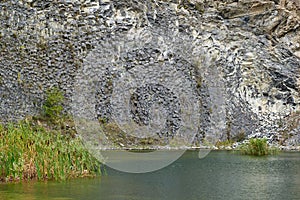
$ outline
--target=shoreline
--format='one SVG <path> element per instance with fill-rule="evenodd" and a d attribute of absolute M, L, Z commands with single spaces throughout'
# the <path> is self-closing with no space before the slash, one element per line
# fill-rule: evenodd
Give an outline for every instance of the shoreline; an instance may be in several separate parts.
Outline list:
<path fill-rule="evenodd" d="M 203 146 L 201 147 L 176 147 L 150 148 L 121 148 L 116 147 L 114 148 L 98 149 L 101 151 L 157 151 L 161 150 L 162 151 L 166 151 L 171 150 L 169 151 L 178 150 L 183 150 L 187 151 L 200 150 L 219 151 L 239 151 L 241 150 L 237 147 L 234 148 L 229 146 L 228 147 L 220 148 L 213 146 L 214 147 Z M 300 152 L 300 146 L 295 147 L 281 146 L 271 146 L 278 148 L 279 151 L 284 152 Z"/>
<path fill-rule="evenodd" d="M 43 181 L 50 180 L 63 180 L 88 176 L 101 175 L 101 166 L 103 162 L 95 158 L 92 152 L 80 137 L 72 136 L 69 132 L 61 130 L 56 130 L 54 125 L 45 125 L 37 120 L 31 119 L 5 125 L 0 125 L 0 148 L 3 152 L 0 158 L 0 168 L 2 172 L 0 176 L 0 182 L 4 183 L 19 182 L 35 180 Z M 218 142 L 214 145 L 207 144 L 198 146 L 194 145 L 168 145 L 164 146 L 156 145 L 138 145 L 130 147 L 120 146 L 115 146 L 107 148 L 98 148 L 93 150 L 104 151 L 127 151 L 136 152 L 169 151 L 197 151 L 207 153 L 211 151 L 233 151 L 237 152 L 241 151 L 240 147 L 248 140 L 242 142 L 222 143 L 224 145 L 218 145 Z M 269 147 L 278 149 L 279 152 L 300 152 L 300 146 L 282 146 L 269 144 Z"/>

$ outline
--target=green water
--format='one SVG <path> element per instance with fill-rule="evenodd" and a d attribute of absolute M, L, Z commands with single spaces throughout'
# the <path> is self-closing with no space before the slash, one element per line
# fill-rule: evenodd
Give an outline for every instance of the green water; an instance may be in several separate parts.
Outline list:
<path fill-rule="evenodd" d="M 13 199 L 31 200 L 36 199 L 49 199 L 53 200 L 74 199 L 93 200 L 97 199 L 110 200 L 154 200 L 159 199 L 168 200 L 183 199 L 181 200 L 218 199 L 252 199 L 300 199 L 300 153 L 282 153 L 276 156 L 260 157 L 241 156 L 235 153 L 223 151 L 219 151 L 211 152 L 208 156 L 203 159 L 198 159 L 198 151 L 188 151 L 178 160 L 164 169 L 154 172 L 143 174 L 131 174 L 119 172 L 106 167 L 107 175 L 100 178 L 88 179 L 78 179 L 65 182 L 56 182 L 52 181 L 16 184 L 4 184 L 0 185 L 0 200 Z"/>

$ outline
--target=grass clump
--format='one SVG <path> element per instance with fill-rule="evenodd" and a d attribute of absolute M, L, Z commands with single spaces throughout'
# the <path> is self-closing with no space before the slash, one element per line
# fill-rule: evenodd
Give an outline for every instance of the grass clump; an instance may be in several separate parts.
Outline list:
<path fill-rule="evenodd" d="M 277 154 L 278 153 L 278 149 L 269 146 L 267 142 L 267 139 L 255 138 L 251 138 L 249 141 L 249 143 L 245 144 L 240 147 L 241 153 L 247 155 L 261 156 Z"/>
<path fill-rule="evenodd" d="M 64 180 L 72 177 L 93 176 L 101 173 L 100 168 L 100 162 L 91 155 L 84 147 L 80 139 L 67 136 L 54 131 L 52 132 L 47 131 L 41 126 L 31 124 L 27 122 L 20 122 L 17 124 L 9 124 L 5 126 L 0 125 L 0 181 L 6 182 L 10 181 L 31 180 L 31 179 L 42 180 L 52 179 L 57 180 Z"/>
<path fill-rule="evenodd" d="M 231 147 L 233 145 L 234 141 L 232 140 L 228 140 L 228 139 L 224 141 L 218 141 L 215 146 L 220 149 L 223 149 L 227 147 Z"/>

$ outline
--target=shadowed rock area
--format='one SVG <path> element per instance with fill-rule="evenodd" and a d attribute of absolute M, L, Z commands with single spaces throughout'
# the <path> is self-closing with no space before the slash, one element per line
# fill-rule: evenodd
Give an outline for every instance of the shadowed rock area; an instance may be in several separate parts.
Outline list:
<path fill-rule="evenodd" d="M 95 1 L 73 0 L 50 1 L 40 0 L 0 1 L 0 117 L 3 122 L 20 119 L 39 112 L 48 88 L 56 86 L 64 91 L 66 97 L 65 110 L 69 111 L 73 92 L 75 79 L 79 72 L 86 77 L 93 77 L 92 71 L 82 71 L 86 57 L 89 53 L 100 48 L 104 55 L 115 55 L 115 60 L 106 63 L 105 75 L 100 78 L 95 109 L 98 117 L 108 122 L 112 121 L 112 106 L 111 99 L 113 88 L 123 74 L 133 72 L 139 66 L 147 68 L 158 65 L 172 66 L 189 81 L 192 92 L 200 102 L 198 132 L 195 138 L 195 143 L 202 143 L 206 136 L 207 130 L 219 125 L 213 121 L 213 113 L 218 112 L 211 102 L 214 78 L 218 76 L 216 87 L 220 86 L 218 81 L 222 82 L 223 94 L 217 94 L 224 97 L 226 106 L 224 116 L 225 125 L 218 137 L 223 140 L 241 141 L 250 137 L 267 137 L 272 144 L 295 146 L 300 144 L 300 2 L 296 0 L 197 0 L 167 1 L 103 0 Z M 180 127 L 181 120 L 178 99 L 168 88 L 153 85 L 140 87 L 132 93 L 130 107 L 133 120 L 140 124 L 148 124 L 151 117 L 150 108 L 154 102 L 161 108 L 169 110 L 160 117 L 167 117 L 164 130 L 157 133 L 159 136 L 172 137 Z M 118 52 L 117 42 L 122 35 L 135 37 L 146 43 L 148 37 L 157 38 L 157 45 L 149 45 L 137 51 L 128 50 L 125 56 Z M 162 47 L 171 41 L 177 44 L 169 49 Z M 179 40 L 183 36 L 182 41 L 189 43 L 181 48 Z M 161 37 L 164 44 L 158 43 Z M 207 72 L 218 75 L 208 75 Z M 115 47 L 116 51 L 110 51 Z"/>

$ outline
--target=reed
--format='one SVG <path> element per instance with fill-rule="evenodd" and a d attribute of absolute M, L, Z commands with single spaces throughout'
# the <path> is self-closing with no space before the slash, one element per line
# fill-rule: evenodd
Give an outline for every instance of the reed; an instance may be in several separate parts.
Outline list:
<path fill-rule="evenodd" d="M 274 147 L 270 147 L 267 142 L 267 139 L 255 138 L 251 138 L 249 141 L 249 143 L 245 144 L 240 147 L 241 153 L 247 155 L 261 156 L 277 154 L 279 151 L 278 149 Z"/>
<path fill-rule="evenodd" d="M 31 124 L 25 121 L 14 124 L 0 125 L 0 180 L 5 182 L 9 181 L 28 180 L 32 179 L 43 180 L 49 179 L 64 180 L 72 177 L 93 176 L 101 173 L 100 162 L 91 155 L 84 147 L 80 139 L 61 134 L 56 131 L 51 131 L 47 130 L 41 126 Z"/>

